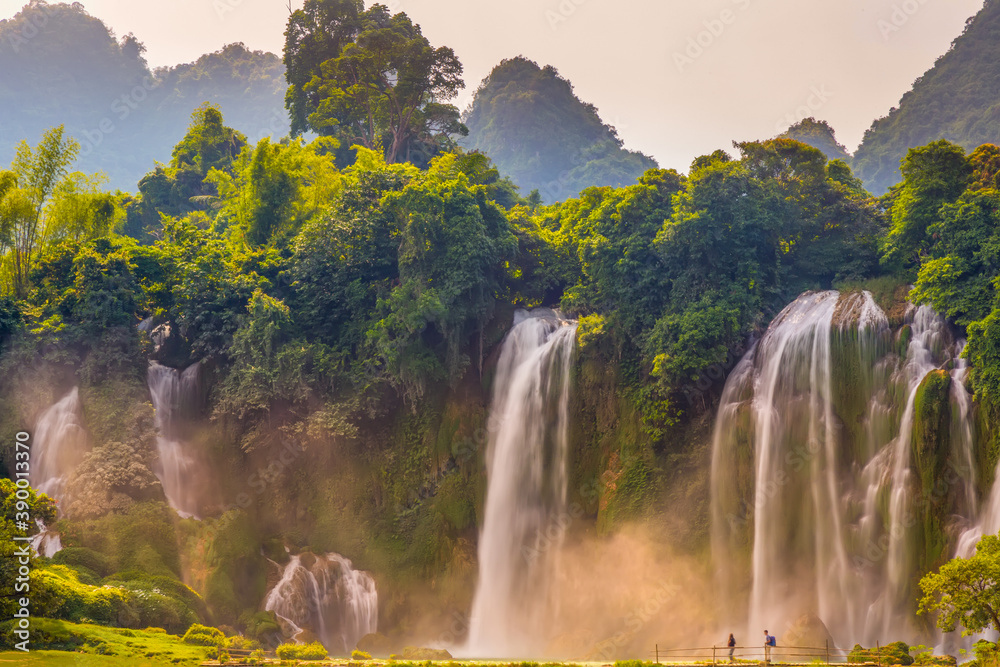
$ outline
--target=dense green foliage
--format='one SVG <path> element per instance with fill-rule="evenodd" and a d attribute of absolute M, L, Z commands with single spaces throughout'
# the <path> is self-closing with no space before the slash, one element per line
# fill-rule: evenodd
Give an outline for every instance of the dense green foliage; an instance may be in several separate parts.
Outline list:
<path fill-rule="evenodd" d="M 908 666 L 914 664 L 914 659 L 910 654 L 910 648 L 905 642 L 893 642 L 884 646 L 866 649 L 856 644 L 848 655 L 848 662 L 855 663 L 872 663 L 888 665 L 899 665 Z"/>
<path fill-rule="evenodd" d="M 615 129 L 601 120 L 595 107 L 578 100 L 571 85 L 551 66 L 540 68 L 535 62 L 519 57 L 502 61 L 477 88 L 472 105 L 463 118 L 470 133 L 461 145 L 487 153 L 504 174 L 508 176 L 526 193 L 537 189 L 545 202 L 565 201 L 590 186 L 623 186 L 635 183 L 644 172 L 657 166 L 654 160 L 640 153 L 624 149 Z"/>
<path fill-rule="evenodd" d="M 1000 537 L 989 534 L 980 540 L 974 555 L 968 558 L 956 558 L 941 566 L 939 571 L 926 574 L 920 583 L 924 596 L 920 604 L 921 613 L 938 612 L 937 623 L 942 630 L 952 632 L 961 624 L 965 636 L 973 635 L 987 630 L 1000 631 Z"/>
<path fill-rule="evenodd" d="M 855 154 L 852 166 L 873 193 L 880 194 L 901 180 L 899 167 L 908 150 L 943 138 L 971 150 L 985 143 L 1000 143 L 1000 133 L 997 128 L 1000 111 L 996 96 L 996 82 L 1000 75 L 994 48 L 1000 38 L 1000 1 L 986 0 L 983 9 L 969 21 L 963 34 L 954 41 L 948 53 L 939 58 L 931 69 L 915 81 L 913 87 L 885 117 L 875 121 Z"/>
<path fill-rule="evenodd" d="M 5 110 L 0 130 L 0 164 L 11 160 L 15 145 L 23 139 L 34 143 L 47 128 L 64 124 L 67 134 L 81 143 L 81 168 L 88 172 L 104 171 L 113 189 L 134 190 L 141 176 L 170 154 L 170 148 L 182 134 L 193 109 L 205 102 L 217 103 L 233 123 L 255 141 L 266 136 L 280 137 L 288 131 L 288 119 L 282 108 L 285 89 L 284 70 L 280 58 L 272 54 L 250 51 L 241 44 L 231 44 L 192 63 L 151 70 L 143 58 L 145 47 L 131 33 L 120 39 L 100 20 L 88 14 L 81 3 L 49 3 L 42 0 L 31 0 L 14 18 L 0 22 L 0 104 Z"/>
<path fill-rule="evenodd" d="M 22 556 L 26 543 L 15 541 L 15 537 L 20 538 L 31 537 L 39 532 L 34 520 L 51 521 L 55 518 L 54 501 L 42 494 L 36 494 L 34 490 L 29 488 L 22 491 L 22 499 L 17 497 L 18 489 L 12 479 L 0 478 L 0 578 L 0 612 L 5 618 L 10 618 L 15 610 L 21 608 L 17 603 L 26 593 L 24 576 L 18 573 L 23 560 L 31 568 L 36 560 L 33 554 L 29 557 Z M 15 457 L 22 462 L 22 470 L 25 466 L 23 457 Z M 28 524 L 25 530 L 23 523 Z"/>
<path fill-rule="evenodd" d="M 995 292 L 1000 269 L 995 236 L 1000 149 L 986 145 L 972 154 L 944 141 L 911 151 L 903 165 L 904 182 L 884 199 L 873 199 L 849 168 L 828 124 L 809 120 L 777 139 L 742 143 L 696 159 L 687 174 L 656 168 L 650 159 L 630 152 L 557 73 L 519 58 L 501 64 L 481 87 L 469 116 L 471 153 L 452 145 L 454 109 L 439 105 L 453 93 L 462 68 L 448 48 L 434 49 L 406 16 L 351 0 L 311 0 L 289 20 L 286 50 L 290 86 L 287 99 L 296 135 L 313 128 L 323 137 L 249 141 L 215 105 L 199 105 L 166 163 L 151 168 L 135 198 L 102 191 L 99 179 L 71 171 L 74 147 L 57 128 L 0 174 L 0 259 L 11 267 L 0 305 L 0 433 L 12 432 L 75 385 L 90 449 L 68 479 L 59 529 L 66 549 L 37 571 L 48 614 L 136 627 L 157 624 L 223 650 L 218 631 L 191 623 L 221 623 L 262 641 L 276 640 L 281 627 L 260 602 L 288 554 L 342 553 L 404 590 L 382 606 L 390 626 L 404 627 L 423 612 L 420 599 L 446 600 L 439 608 L 467 608 L 473 546 L 481 520 L 486 407 L 497 348 L 517 307 L 557 307 L 579 320 L 578 363 L 574 363 L 574 466 L 569 494 L 600 535 L 667 507 L 667 486 L 703 463 L 693 443 L 726 368 L 781 307 L 801 292 L 882 277 L 894 286 L 916 276 L 915 300 L 930 302 L 968 332 L 973 386 L 986 406 L 1000 401 L 1000 325 Z M 202 492 L 203 521 L 181 519 L 167 504 L 155 474 L 156 424 L 143 379 L 150 359 L 180 370 L 198 363 L 200 393 L 185 410 L 185 438 L 205 465 L 190 472 L 190 486 Z M 912 444 L 921 473 L 942 466 L 950 414 L 939 409 L 952 379 L 942 370 L 921 389 Z M 934 506 L 924 518 L 926 563 L 941 556 Z M 24 265 L 13 242 L 19 229 L 36 229 Z M 703 549 L 704 521 L 696 517 L 684 539 Z M 225 73 L 230 57 L 253 69 L 238 49 L 213 64 Z M 560 188 L 522 198 L 509 176 L 526 188 Z M 7 438 L 0 457 L 12 471 L 17 459 Z M 198 78 L 196 66 L 177 81 Z"/>
<path fill-rule="evenodd" d="M 811 146 L 823 152 L 828 159 L 850 161 L 851 157 L 844 146 L 837 141 L 833 128 L 825 121 L 818 121 L 814 118 L 807 118 L 792 126 L 780 136 L 792 139 Z"/>
<path fill-rule="evenodd" d="M 298 660 L 313 661 L 324 660 L 327 656 L 327 650 L 320 642 L 315 642 L 308 644 L 283 644 L 277 647 L 276 652 L 277 656 L 283 660 Z"/>
<path fill-rule="evenodd" d="M 978 399 L 994 410 L 1000 400 L 1000 334 L 996 327 L 1000 314 L 996 282 L 1000 274 L 998 226 L 1000 215 L 997 175 L 1000 171 L 999 148 L 986 144 L 967 156 L 961 148 L 946 142 L 937 142 L 925 147 L 911 150 L 903 165 L 905 180 L 891 193 L 892 227 L 883 244 L 885 251 L 883 260 L 887 265 L 918 270 L 918 275 L 911 298 L 915 303 L 927 302 L 968 331 L 967 357 L 971 363 L 972 385 Z"/>
<path fill-rule="evenodd" d="M 462 65 L 450 47 L 434 48 L 405 13 L 391 14 L 386 5 L 376 4 L 366 11 L 361 0 L 309 0 L 289 18 L 284 56 L 289 84 L 286 103 L 291 115 L 293 136 L 308 129 L 324 136 L 337 137 L 346 148 L 357 144 L 383 153 L 389 163 L 406 161 L 421 165 L 450 145 L 450 136 L 467 132 L 458 120 L 458 109 L 448 103 L 462 86 Z"/>

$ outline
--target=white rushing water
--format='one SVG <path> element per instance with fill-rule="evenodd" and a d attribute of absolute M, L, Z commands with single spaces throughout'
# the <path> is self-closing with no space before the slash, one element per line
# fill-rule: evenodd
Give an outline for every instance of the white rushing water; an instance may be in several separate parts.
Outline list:
<path fill-rule="evenodd" d="M 57 553 L 62 550 L 61 535 L 57 532 L 49 529 L 40 519 L 36 519 L 36 524 L 39 531 L 31 540 L 30 545 L 36 554 L 44 557 L 51 558 Z"/>
<path fill-rule="evenodd" d="M 761 340 L 744 358 L 727 380 L 715 425 L 711 478 L 713 555 L 732 622 L 747 621 L 751 637 L 765 628 L 784 629 L 806 614 L 816 613 L 840 645 L 920 638 L 911 617 L 913 579 L 916 573 L 923 505 L 945 502 L 957 522 L 976 515 L 971 399 L 963 385 L 967 368 L 959 358 L 965 342 L 951 341 L 946 322 L 926 306 L 909 312 L 909 341 L 901 357 L 886 319 L 869 294 L 824 292 L 804 294 L 777 317 Z M 951 369 L 949 467 L 959 474 L 939 497 L 923 498 L 912 449 L 917 391 L 929 372 Z M 749 565 L 740 566 L 740 552 L 749 546 Z M 748 599 L 747 614 L 741 616 L 736 600 Z"/>
<path fill-rule="evenodd" d="M 168 502 L 182 517 L 189 518 L 197 515 L 199 509 L 195 486 L 191 482 L 191 476 L 196 472 L 194 459 L 188 452 L 179 432 L 179 423 L 195 402 L 198 389 L 199 364 L 192 365 L 183 372 L 152 362 L 148 370 L 147 381 L 153 406 L 155 410 L 155 424 L 158 432 L 157 437 L 158 463 L 153 468 L 162 485 Z"/>
<path fill-rule="evenodd" d="M 309 553 L 290 556 L 290 560 L 282 569 L 281 577 L 265 598 L 265 610 L 274 612 L 285 627 L 285 631 L 297 641 L 305 630 L 312 632 L 333 655 L 348 655 L 364 635 L 377 632 L 378 624 L 378 596 L 374 580 L 367 572 L 355 570 L 350 560 L 334 553 L 318 556 Z"/>
<path fill-rule="evenodd" d="M 35 427 L 31 451 L 31 464 L 29 480 L 33 488 L 54 498 L 61 499 L 68 476 L 89 450 L 85 433 L 79 422 L 80 405 L 78 388 L 74 388 L 65 396 L 41 414 Z"/>
<path fill-rule="evenodd" d="M 541 310 L 530 312 L 518 311 L 514 326 L 503 343 L 495 379 L 488 432 L 487 467 L 488 481 L 484 520 L 478 548 L 479 574 L 470 623 L 469 640 L 464 652 L 476 657 L 522 657 L 538 653 L 554 610 L 547 591 L 555 577 L 567 498 L 567 465 L 569 414 L 570 370 L 576 335 L 576 323 L 564 320 L 554 311 Z"/>

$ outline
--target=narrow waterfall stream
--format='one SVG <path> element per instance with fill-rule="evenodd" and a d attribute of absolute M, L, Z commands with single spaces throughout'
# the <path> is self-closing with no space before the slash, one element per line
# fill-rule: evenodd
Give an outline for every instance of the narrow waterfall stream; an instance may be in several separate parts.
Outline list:
<path fill-rule="evenodd" d="M 922 531 L 931 510 L 946 518 L 946 531 L 973 524 L 978 510 L 975 493 L 971 399 L 963 384 L 968 367 L 959 359 L 965 342 L 953 339 L 945 320 L 928 307 L 911 308 L 899 336 L 892 334 L 886 317 L 869 294 L 806 293 L 786 308 L 728 377 L 714 427 L 711 480 L 713 557 L 729 621 L 756 637 L 765 627 L 779 632 L 810 613 L 819 617 L 839 645 L 920 639 L 911 614 L 914 574 L 927 565 L 928 538 Z M 947 443 L 947 451 L 930 453 L 956 475 L 945 492 L 928 491 L 918 469 L 920 406 L 921 392 L 944 386 L 945 435 L 933 441 Z"/>
<path fill-rule="evenodd" d="M 70 475 L 89 450 L 86 434 L 79 420 L 80 405 L 78 388 L 75 388 L 41 414 L 35 427 L 31 455 L 29 481 L 34 489 L 60 501 L 66 501 L 65 485 Z M 32 540 L 31 545 L 36 554 L 51 558 L 62 549 L 60 533 L 49 529 L 41 520 L 35 520 L 39 531 Z"/>
<path fill-rule="evenodd" d="M 158 462 L 154 470 L 162 485 L 168 502 L 182 517 L 189 518 L 197 515 L 199 509 L 195 486 L 190 483 L 189 477 L 194 471 L 195 463 L 180 435 L 179 426 L 180 420 L 190 412 L 197 395 L 200 364 L 195 364 L 181 372 L 154 362 L 149 365 L 147 380 L 153 406 L 155 410 L 155 423 L 158 432 L 157 437 Z"/>
<path fill-rule="evenodd" d="M 290 556 L 289 562 L 281 569 L 281 577 L 268 594 L 264 604 L 265 610 L 274 612 L 285 627 L 285 632 L 300 642 L 304 633 L 309 630 L 334 655 L 349 655 L 361 638 L 378 630 L 378 597 L 374 579 L 366 572 L 355 570 L 351 561 L 334 552 L 321 556 L 307 553 Z"/>
<path fill-rule="evenodd" d="M 559 543 L 545 537 L 562 531 L 551 529 L 566 510 L 570 370 L 576 335 L 576 323 L 561 319 L 553 310 L 518 311 L 514 326 L 503 343 L 495 379 L 490 415 L 487 456 L 488 482 L 484 520 L 478 548 L 479 573 L 466 652 L 476 657 L 520 657 L 537 654 L 552 618 L 552 604 L 548 593 L 558 562 Z"/>
<path fill-rule="evenodd" d="M 41 414 L 35 427 L 31 453 L 31 466 L 29 480 L 33 488 L 54 498 L 61 499 L 63 489 L 69 475 L 89 449 L 85 434 L 79 422 L 80 405 L 78 388 L 74 388 L 60 400 L 46 410 Z"/>

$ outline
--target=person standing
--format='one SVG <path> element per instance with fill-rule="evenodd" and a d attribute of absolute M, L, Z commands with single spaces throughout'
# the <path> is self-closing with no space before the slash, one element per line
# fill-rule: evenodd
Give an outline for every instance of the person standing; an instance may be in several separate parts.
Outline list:
<path fill-rule="evenodd" d="M 736 645 L 736 641 L 734 635 L 731 633 L 728 640 L 729 653 L 729 657 L 730 663 L 734 663 L 734 653 Z"/>
<path fill-rule="evenodd" d="M 769 633 L 765 628 L 764 632 L 765 638 L 764 637 L 765 660 L 765 664 L 771 664 L 771 649 L 776 643 L 773 637 Z"/>

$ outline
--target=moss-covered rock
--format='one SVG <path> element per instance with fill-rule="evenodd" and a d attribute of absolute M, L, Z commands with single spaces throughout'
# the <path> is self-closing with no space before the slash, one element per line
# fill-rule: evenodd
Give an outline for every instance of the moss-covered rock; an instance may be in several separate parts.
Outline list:
<path fill-rule="evenodd" d="M 443 660 L 451 660 L 452 656 L 447 650 L 417 647 L 404 647 L 402 655 L 404 660 L 426 661 Z"/>
<path fill-rule="evenodd" d="M 948 539 L 943 530 L 953 499 L 953 491 L 947 483 L 946 468 L 950 449 L 951 415 L 950 399 L 951 377 L 947 371 L 937 370 L 929 373 L 919 385 L 915 398 L 911 447 L 920 482 L 920 497 L 914 501 L 922 519 L 919 533 L 920 547 L 917 560 L 920 571 L 927 571 L 938 563 L 945 554 Z"/>

